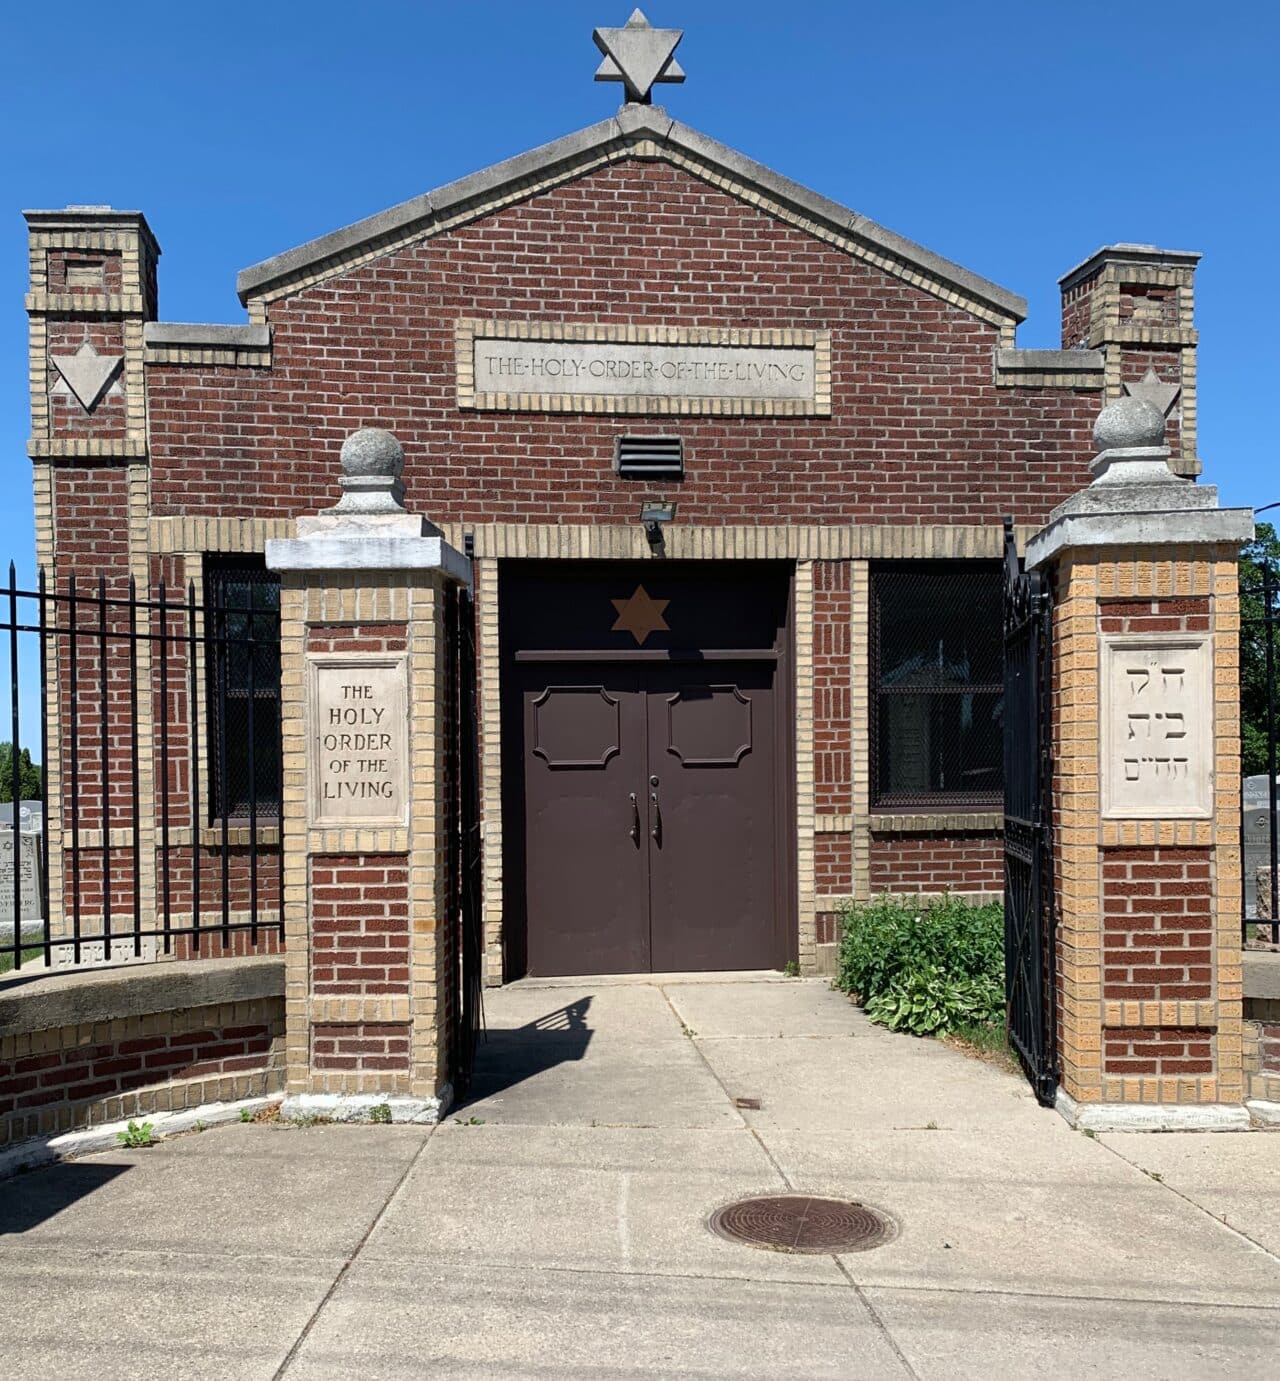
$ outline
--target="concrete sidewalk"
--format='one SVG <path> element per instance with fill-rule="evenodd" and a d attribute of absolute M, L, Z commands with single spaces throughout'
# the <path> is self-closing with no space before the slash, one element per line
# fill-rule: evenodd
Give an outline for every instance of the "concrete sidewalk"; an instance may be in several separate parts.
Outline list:
<path fill-rule="evenodd" d="M 6 1372 L 27 1377 L 673 1376 L 1174 1377 L 1272 1374 L 1280 1364 L 1280 1139 L 1272 1133 L 1082 1136 L 1036 1103 L 1021 1080 L 935 1044 L 881 1032 L 821 982 L 766 977 L 528 982 L 487 995 L 490 1039 L 482 1051 L 473 1099 L 438 1128 L 237 1125 L 36 1172 L 0 1186 L 0 1299 L 4 1299 Z M 758 1251 L 713 1237 L 704 1224 L 712 1209 L 743 1194 L 794 1189 L 861 1199 L 894 1216 L 897 1239 L 870 1252 L 809 1258 Z"/>

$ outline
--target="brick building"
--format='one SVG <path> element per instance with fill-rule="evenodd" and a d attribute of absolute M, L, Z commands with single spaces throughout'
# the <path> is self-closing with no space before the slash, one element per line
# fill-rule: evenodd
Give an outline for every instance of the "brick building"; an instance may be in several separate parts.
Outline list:
<path fill-rule="evenodd" d="M 1165 410 L 1174 471 L 1197 475 L 1193 254 L 1119 243 L 1095 252 L 1062 277 L 1062 350 L 1018 350 L 1024 300 L 672 119 L 630 81 L 618 115 L 242 271 L 237 286 L 247 325 L 174 324 L 159 318 L 156 240 L 143 214 L 90 206 L 30 212 L 32 440 L 39 563 L 56 579 L 120 594 L 128 581 L 269 609 L 275 594 L 263 547 L 335 497 L 340 444 L 358 427 L 388 428 L 404 447 L 406 503 L 474 557 L 479 662 L 485 966 L 490 983 L 526 973 L 832 964 L 840 899 L 883 891 L 997 895 L 1001 888 L 1001 516 L 1011 515 L 1025 537 L 1089 480 L 1090 429 L 1104 401 L 1137 392 Z M 141 704 L 144 738 L 189 745 L 192 767 L 169 782 L 168 829 L 185 835 L 212 880 L 221 841 L 245 907 L 253 850 L 244 833 L 245 718 L 207 671 Z M 139 777 L 79 809 L 82 905 L 121 830 L 144 858 L 122 886 L 153 908 L 163 887 L 189 907 L 196 878 L 155 865 L 159 787 L 144 756 Z M 364 962 L 398 974 L 411 918 L 402 866 L 370 852 L 353 884 L 384 908 Z M 67 896 L 71 820 L 65 813 L 49 826 L 51 886 Z M 254 793 L 263 812 L 281 791 L 279 758 L 259 748 Z M 277 872 L 263 865 L 251 878 L 264 913 L 276 905 Z M 274 730 L 266 667 L 255 690 L 264 746 Z M 49 763 L 52 792 L 72 768 L 65 751 Z M 144 646 L 139 676 L 154 689 L 160 667 Z M 65 713 L 66 671 L 50 713 Z"/>

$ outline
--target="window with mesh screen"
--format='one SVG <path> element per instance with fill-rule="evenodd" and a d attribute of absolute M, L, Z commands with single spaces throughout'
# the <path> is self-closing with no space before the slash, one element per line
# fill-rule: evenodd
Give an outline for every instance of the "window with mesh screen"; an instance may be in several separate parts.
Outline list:
<path fill-rule="evenodd" d="M 1003 682 L 1002 576 L 999 565 L 918 563 L 873 568 L 871 585 L 872 691 L 872 806 L 876 809 L 993 807 L 1002 804 L 1002 704 Z"/>
<path fill-rule="evenodd" d="M 207 556 L 205 562 L 206 654 L 210 807 L 213 819 L 279 818 L 281 766 L 280 729 L 279 577 L 266 569 L 262 557 L 238 556 Z"/>

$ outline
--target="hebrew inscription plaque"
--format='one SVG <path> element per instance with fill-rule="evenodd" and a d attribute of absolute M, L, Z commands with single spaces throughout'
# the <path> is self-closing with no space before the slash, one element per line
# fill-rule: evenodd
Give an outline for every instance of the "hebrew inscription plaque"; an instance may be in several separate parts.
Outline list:
<path fill-rule="evenodd" d="M 1211 645 L 1207 636 L 1173 639 L 1138 636 L 1104 636 L 1102 646 L 1102 805 L 1104 818 L 1208 818 L 1212 815 L 1213 755 L 1214 750 Z"/>
<path fill-rule="evenodd" d="M 396 827 L 406 824 L 408 737 L 407 706 L 407 663 L 403 656 L 366 655 L 335 657 L 317 654 L 309 657 L 308 733 L 310 738 L 309 817 L 313 827 Z"/>

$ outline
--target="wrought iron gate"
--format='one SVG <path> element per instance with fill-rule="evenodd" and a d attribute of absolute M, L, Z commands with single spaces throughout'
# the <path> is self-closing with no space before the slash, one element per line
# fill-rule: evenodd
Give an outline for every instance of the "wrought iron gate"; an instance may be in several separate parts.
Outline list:
<path fill-rule="evenodd" d="M 481 903 L 481 838 L 480 827 L 475 605 L 470 591 L 461 587 L 449 604 L 447 634 L 452 652 L 452 761 L 453 849 L 453 913 L 456 918 L 459 951 L 457 957 L 458 992 L 453 1027 L 452 1075 L 457 1095 L 464 1095 L 469 1087 L 478 1038 L 483 1026 L 483 945 Z"/>
<path fill-rule="evenodd" d="M 1041 572 L 1024 570 L 1016 551 L 1012 519 L 1005 517 L 1003 758 L 1004 766 L 1004 904 L 1006 1011 L 1009 1036 L 1041 1104 L 1052 1105 L 1057 1087 L 1056 1014 L 1051 829 L 1050 695 L 1051 609 L 1049 584 Z"/>

